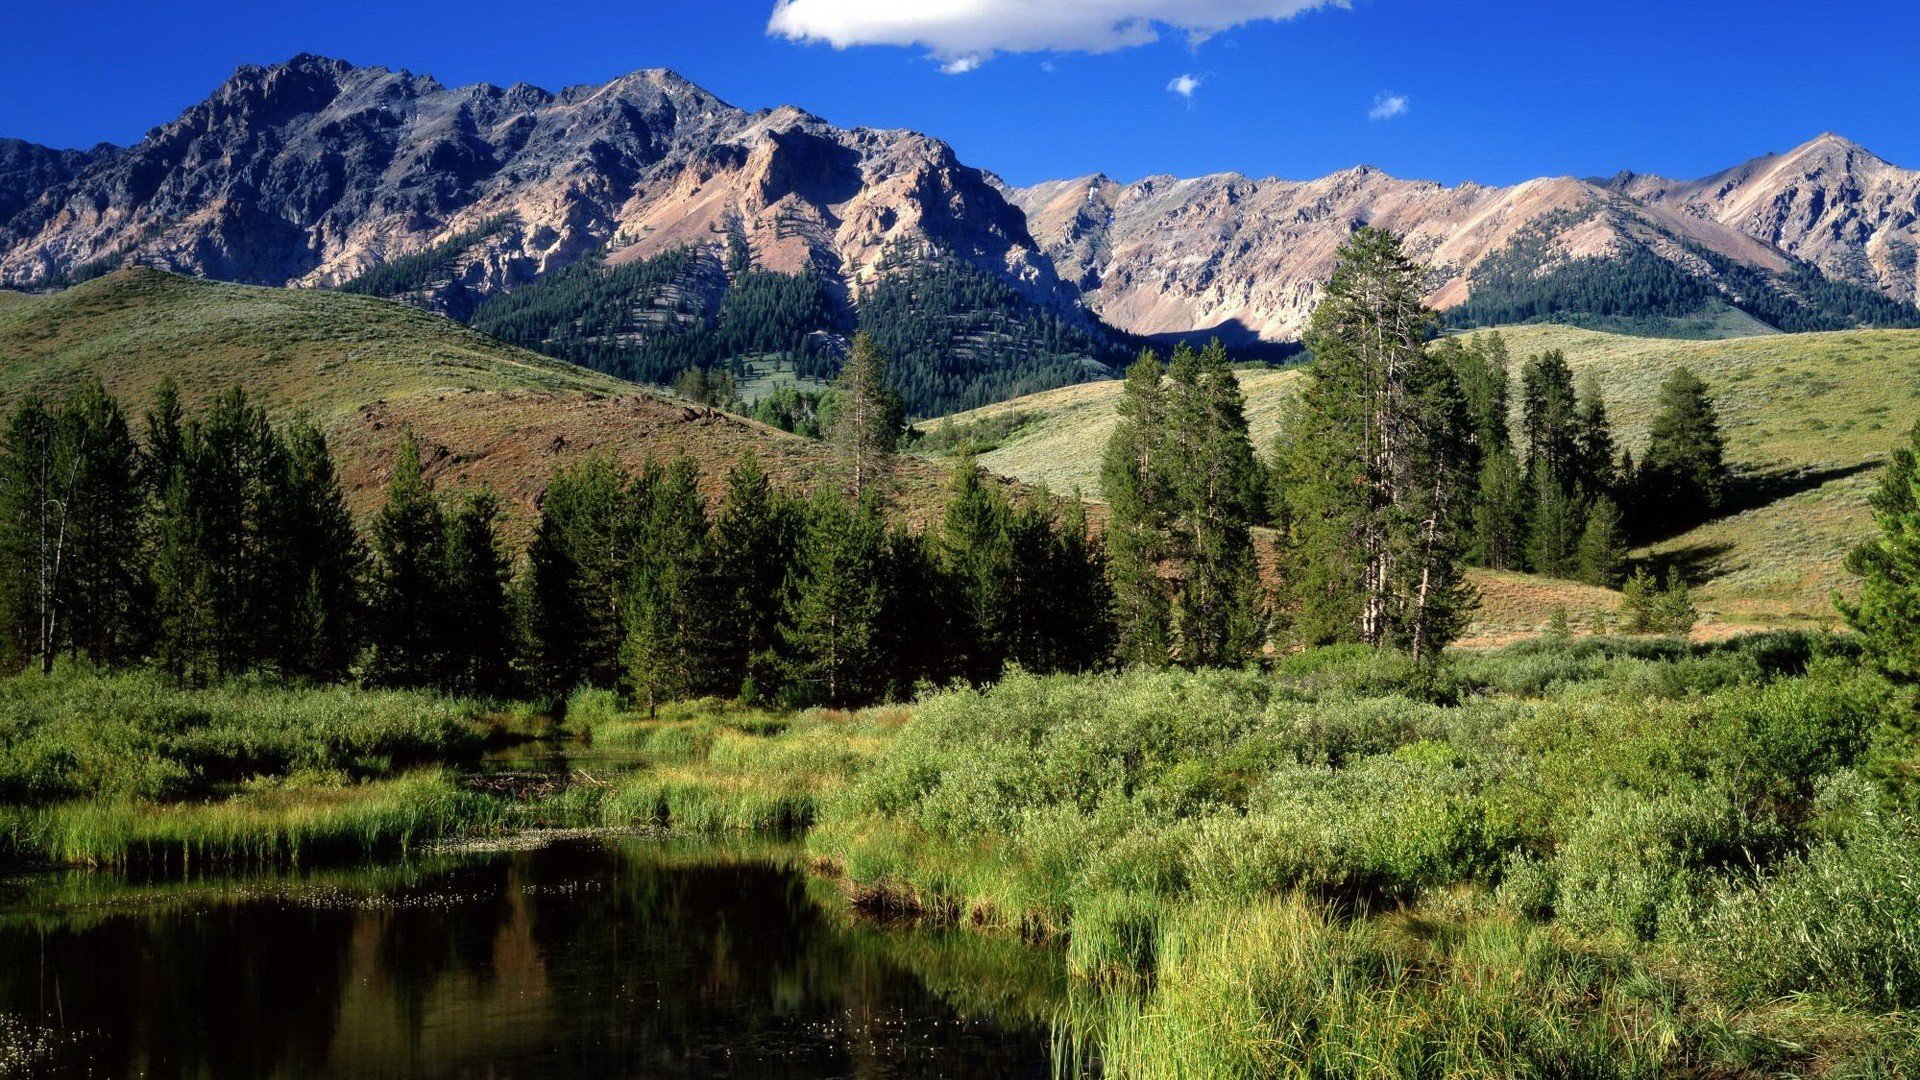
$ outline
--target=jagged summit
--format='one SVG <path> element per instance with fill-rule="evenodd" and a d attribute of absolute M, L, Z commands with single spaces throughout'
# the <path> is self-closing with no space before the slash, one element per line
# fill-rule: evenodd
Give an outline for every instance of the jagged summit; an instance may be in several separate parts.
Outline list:
<path fill-rule="evenodd" d="M 1835 132 L 1694 182 L 1625 172 L 1606 179 L 1544 178 L 1506 187 L 1402 179 L 1362 164 L 1315 179 L 1153 175 L 1125 184 L 1103 173 L 1015 188 L 961 160 L 945 142 L 911 131 L 838 127 L 794 104 L 744 112 L 668 68 L 643 69 L 605 82 L 550 90 L 526 84 L 447 87 L 428 76 L 305 53 L 275 65 L 242 67 L 211 94 L 131 147 L 65 151 L 0 139 L 0 287 L 37 288 L 136 262 L 205 277 L 272 285 L 330 286 L 456 238 L 474 238 L 421 299 L 452 313 L 598 251 L 615 264 L 687 246 L 715 248 L 741 239 L 762 268 L 825 273 L 835 296 L 854 302 L 889 268 L 888 253 L 942 251 L 998 277 L 1031 300 L 1083 322 L 1092 314 L 1134 333 L 1296 339 L 1342 241 L 1359 222 L 1396 229 L 1429 269 L 1433 304 L 1455 306 L 1473 296 L 1476 272 L 1517 250 L 1541 274 L 1582 260 L 1649 257 L 1703 281 L 1745 271 L 1773 277 L 1809 263 L 1827 276 L 1909 302 L 1917 298 L 1913 252 L 1920 247 L 1920 174 L 1894 167 Z"/>

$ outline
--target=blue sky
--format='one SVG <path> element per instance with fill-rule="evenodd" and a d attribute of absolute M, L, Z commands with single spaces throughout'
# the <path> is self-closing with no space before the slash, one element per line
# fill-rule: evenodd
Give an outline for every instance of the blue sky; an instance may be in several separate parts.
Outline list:
<path fill-rule="evenodd" d="M 1230 170 L 1303 179 L 1362 162 L 1408 177 L 1505 183 L 1544 174 L 1600 175 L 1627 168 L 1690 178 L 1836 129 L 1898 164 L 1920 168 L 1920 3 L 1915 0 L 1610 0 L 1358 0 L 1315 7 L 1312 0 L 794 0 L 781 19 L 790 36 L 768 33 L 777 0 L 716 0 L 706 3 L 492 0 L 243 4 L 202 0 L 8 1 L 0 9 L 0 133 L 65 147 L 131 141 L 203 96 L 242 62 L 274 63 L 304 50 L 434 75 L 447 83 L 526 81 L 556 89 L 658 65 L 673 68 L 743 108 L 794 102 L 839 124 L 912 127 L 949 140 L 965 160 L 1019 183 L 1103 171 L 1118 178 Z"/>

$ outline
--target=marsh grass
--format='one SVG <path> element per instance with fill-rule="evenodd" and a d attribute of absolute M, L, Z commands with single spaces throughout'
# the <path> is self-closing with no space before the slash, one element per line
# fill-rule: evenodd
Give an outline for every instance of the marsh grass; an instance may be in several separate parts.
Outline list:
<path fill-rule="evenodd" d="M 294 864 L 409 852 L 435 839 L 499 829 L 510 821 L 506 803 L 462 788 L 440 770 L 426 770 L 395 779 L 327 787 L 307 785 L 250 791 L 215 801 L 159 803 L 131 800 L 62 803 L 40 808 L 13 808 L 0 813 L 0 843 L 11 858 L 84 866 L 177 866 Z"/>

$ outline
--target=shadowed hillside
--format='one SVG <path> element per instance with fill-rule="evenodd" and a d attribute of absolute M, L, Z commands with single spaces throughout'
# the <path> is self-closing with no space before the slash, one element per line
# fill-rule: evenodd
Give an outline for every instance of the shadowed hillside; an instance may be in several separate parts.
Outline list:
<path fill-rule="evenodd" d="M 825 462 L 821 445 L 736 416 L 680 403 L 665 395 L 507 345 L 441 317 L 389 301 L 334 293 L 255 288 L 190 280 L 150 270 L 123 271 L 43 298 L 0 298 L 0 408 L 32 392 L 58 393 L 88 371 L 96 372 L 137 421 L 162 378 L 175 377 L 190 408 L 236 385 L 280 415 L 305 414 L 321 425 L 339 459 L 350 503 L 359 514 L 377 505 L 400 434 L 411 428 L 424 443 L 429 480 L 444 487 L 489 486 L 506 501 L 516 530 L 525 527 L 553 470 L 594 451 L 611 451 L 629 464 L 685 453 L 694 458 L 711 487 L 740 452 L 751 449 L 784 481 L 809 484 Z M 900 475 L 902 497 L 916 506 L 939 487 L 940 470 L 910 462 Z"/>

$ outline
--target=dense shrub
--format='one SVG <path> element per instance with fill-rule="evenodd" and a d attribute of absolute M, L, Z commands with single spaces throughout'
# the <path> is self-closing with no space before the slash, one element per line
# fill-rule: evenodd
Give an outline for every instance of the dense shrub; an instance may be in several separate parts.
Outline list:
<path fill-rule="evenodd" d="M 1754 885 L 1729 890 L 1706 921 L 1705 937 L 1737 992 L 1747 1000 L 1762 1000 L 1783 994 L 1819 992 L 1845 1004 L 1884 1010 L 1920 1007 L 1920 827 L 1908 818 L 1873 821 L 1841 841 L 1822 844 Z"/>

